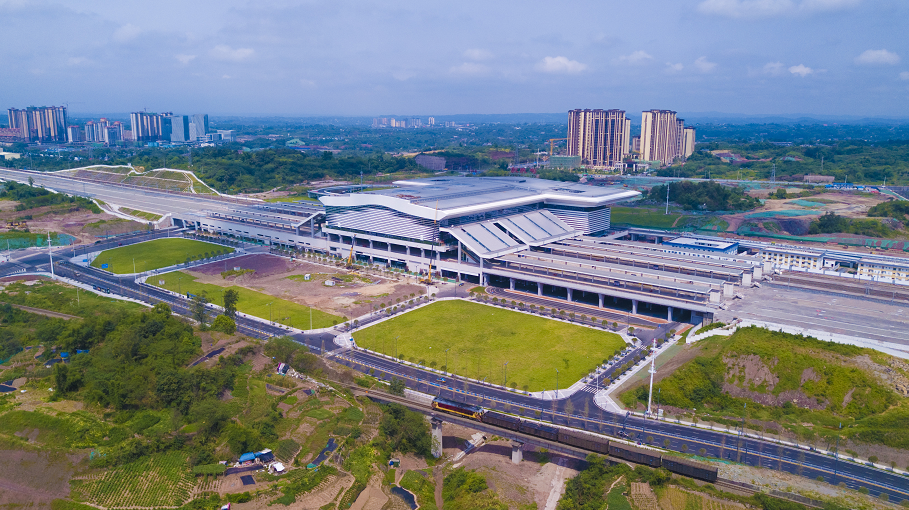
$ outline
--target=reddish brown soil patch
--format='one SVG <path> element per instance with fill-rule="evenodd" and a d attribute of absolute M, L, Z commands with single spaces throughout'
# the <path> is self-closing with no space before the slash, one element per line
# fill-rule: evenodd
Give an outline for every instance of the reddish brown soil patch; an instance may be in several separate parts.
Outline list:
<path fill-rule="evenodd" d="M 211 263 L 200 266 L 194 267 L 192 271 L 210 275 L 219 275 L 222 271 L 232 270 L 237 267 L 254 270 L 256 275 L 260 277 L 264 277 L 274 274 L 286 272 L 291 269 L 290 261 L 284 258 L 272 255 L 262 254 L 253 254 L 239 257 L 225 261 Z"/>
<path fill-rule="evenodd" d="M 63 456 L 18 450 L 2 450 L 0 454 L 0 508 L 12 508 L 18 506 L 40 508 L 50 508 L 50 502 L 54 499 L 67 497 L 69 493 L 69 481 L 73 473 L 72 464 Z"/>
<path fill-rule="evenodd" d="M 0 278 L 0 282 L 5 283 L 19 281 L 25 281 L 46 280 L 50 281 L 50 278 L 44 276 L 32 275 L 20 275 L 16 276 L 11 276 Z"/>

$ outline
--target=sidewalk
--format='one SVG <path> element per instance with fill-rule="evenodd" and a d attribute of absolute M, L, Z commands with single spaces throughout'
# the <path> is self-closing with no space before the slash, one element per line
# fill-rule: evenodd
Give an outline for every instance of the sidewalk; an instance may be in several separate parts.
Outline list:
<path fill-rule="evenodd" d="M 619 413 L 628 411 L 613 400 L 611 396 L 615 391 L 631 378 L 636 376 L 641 370 L 648 369 L 651 365 L 651 359 L 657 358 L 664 353 L 678 341 L 678 334 L 665 342 L 652 353 L 652 358 L 649 358 L 639 365 L 635 366 L 627 372 L 623 374 L 607 387 L 599 390 L 594 396 L 594 404 L 607 411 Z"/>

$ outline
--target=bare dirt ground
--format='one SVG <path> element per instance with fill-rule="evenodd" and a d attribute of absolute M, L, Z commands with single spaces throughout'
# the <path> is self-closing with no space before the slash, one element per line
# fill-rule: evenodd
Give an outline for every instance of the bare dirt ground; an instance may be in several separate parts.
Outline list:
<path fill-rule="evenodd" d="M 50 504 L 53 499 L 68 497 L 70 491 L 69 481 L 74 471 L 73 462 L 78 462 L 79 456 L 67 456 L 21 450 L 0 450 L 0 508 L 50 508 Z"/>
<path fill-rule="evenodd" d="M 245 256 L 225 262 L 217 262 L 197 267 L 188 272 L 201 282 L 222 286 L 237 285 L 338 315 L 349 317 L 357 317 L 370 312 L 384 302 L 388 304 L 407 299 L 413 294 L 417 296 L 425 294 L 425 287 L 414 283 L 411 279 L 394 280 L 372 274 L 349 271 L 336 267 L 262 254 Z M 221 271 L 234 270 L 234 266 L 255 271 L 237 276 L 221 277 Z M 324 282 L 334 277 L 340 279 L 333 287 L 325 286 Z M 311 274 L 311 281 L 302 280 L 305 274 Z"/>
<path fill-rule="evenodd" d="M 488 441 L 452 465 L 478 471 L 486 476 L 488 485 L 512 508 L 533 503 L 541 510 L 552 509 L 564 491 L 565 483 L 579 472 L 580 462 L 575 459 L 555 454 L 541 452 L 531 447 L 525 446 L 523 462 L 515 466 L 511 460 L 511 441 L 490 437 Z M 443 451 L 445 455 L 453 457 L 462 451 L 466 442 L 478 431 L 446 423 L 443 427 Z M 441 490 L 440 481 L 437 480 L 437 493 Z"/>
<path fill-rule="evenodd" d="M 828 212 L 832 212 L 841 216 L 852 218 L 867 218 L 867 211 L 874 205 L 888 201 L 888 197 L 884 196 L 844 191 L 832 191 L 805 198 L 795 198 L 783 200 L 766 200 L 764 205 L 752 211 L 722 216 L 730 224 L 726 232 L 734 232 L 744 223 L 750 221 L 770 221 L 772 218 L 747 218 L 748 214 L 789 210 L 811 211 L 817 215 L 798 216 L 803 222 L 815 218 Z M 767 199 L 768 195 L 776 190 L 765 189 L 749 190 L 749 195 L 759 198 Z M 806 207 L 794 201 L 799 200 L 817 201 L 819 207 Z M 787 193 L 799 193 L 800 189 L 787 189 Z M 798 218 L 788 218 L 794 221 Z"/>
<path fill-rule="evenodd" d="M 125 220 L 106 213 L 96 214 L 83 209 L 72 212 L 57 205 L 35 208 L 24 211 L 16 211 L 15 208 L 18 203 L 13 201 L 0 201 L 0 232 L 7 232 L 6 222 L 28 215 L 32 216 L 32 220 L 26 220 L 27 228 L 32 232 L 42 233 L 51 232 L 62 232 L 76 237 L 79 244 L 91 244 L 100 236 L 117 234 L 139 230 L 146 228 L 145 224 L 133 221 Z"/>

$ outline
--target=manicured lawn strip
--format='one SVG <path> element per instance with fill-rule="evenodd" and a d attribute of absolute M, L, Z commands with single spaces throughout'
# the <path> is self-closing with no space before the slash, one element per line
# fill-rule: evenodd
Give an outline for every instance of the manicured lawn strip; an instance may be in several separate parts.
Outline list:
<path fill-rule="evenodd" d="M 92 267 L 101 268 L 103 264 L 108 264 L 107 270 L 117 274 L 133 273 L 134 269 L 133 261 L 135 260 L 135 270 L 141 272 L 160 268 L 186 262 L 188 258 L 196 259 L 202 257 L 207 253 L 211 256 L 218 252 L 225 253 L 232 253 L 235 249 L 215 244 L 195 240 L 179 238 L 166 238 L 125 246 L 103 251 L 91 263 Z"/>
<path fill-rule="evenodd" d="M 665 228 L 670 228 L 681 215 L 675 214 L 665 215 L 663 211 L 659 211 L 641 208 L 619 207 L 611 207 L 611 224 L 633 225 L 642 227 Z"/>
<path fill-rule="evenodd" d="M 499 384 L 503 384 L 504 364 L 508 362 L 507 370 L 508 384 L 530 391 L 551 390 L 556 387 L 556 368 L 560 371 L 558 375 L 559 386 L 565 388 L 580 379 L 606 358 L 625 345 L 618 335 L 606 332 L 476 303 L 458 300 L 438 302 L 353 333 L 358 345 L 391 355 L 395 355 L 395 337 L 397 337 L 397 353 L 410 361 L 441 369 L 446 363 L 446 348 L 451 372 Z"/>
<path fill-rule="evenodd" d="M 122 211 L 130 215 L 145 219 L 151 221 L 156 221 L 161 220 L 162 216 L 154 213 L 148 212 L 132 209 L 126 209 L 122 209 Z"/>
<path fill-rule="evenodd" d="M 195 282 L 196 278 L 186 273 L 178 271 L 155 276 L 148 279 L 148 283 L 176 292 L 198 294 L 202 292 L 206 293 L 209 301 L 218 305 L 222 305 L 222 292 L 228 288 L 236 290 L 240 295 L 237 307 L 240 312 L 294 327 L 305 329 L 309 329 L 310 321 L 310 308 L 296 303 L 238 286 L 223 287 L 218 285 Z M 312 323 L 314 328 L 320 328 L 329 327 L 337 323 L 343 322 L 343 318 L 314 309 L 312 309 Z M 164 285 L 159 285 L 159 280 L 165 280 Z"/>

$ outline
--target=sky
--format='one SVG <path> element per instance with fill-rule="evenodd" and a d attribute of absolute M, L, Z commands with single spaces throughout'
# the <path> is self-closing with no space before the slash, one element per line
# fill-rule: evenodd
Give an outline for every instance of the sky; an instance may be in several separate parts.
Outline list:
<path fill-rule="evenodd" d="M 0 108 L 67 104 L 70 112 L 172 111 L 179 114 L 304 116 L 311 115 L 374 116 L 561 112 L 576 108 L 616 108 L 635 113 L 648 109 L 759 115 L 795 114 L 909 117 L 909 0 L 593 0 L 557 1 L 241 0 L 0 0 Z"/>

